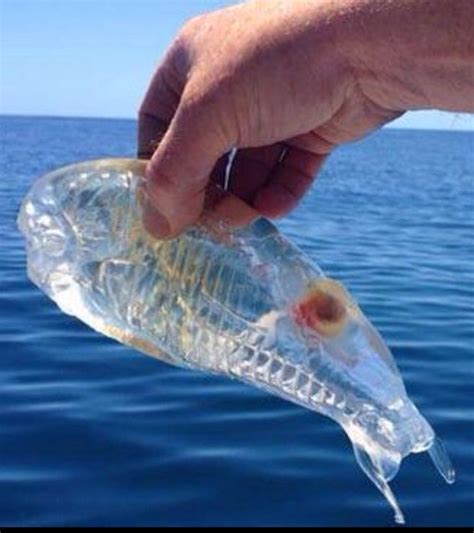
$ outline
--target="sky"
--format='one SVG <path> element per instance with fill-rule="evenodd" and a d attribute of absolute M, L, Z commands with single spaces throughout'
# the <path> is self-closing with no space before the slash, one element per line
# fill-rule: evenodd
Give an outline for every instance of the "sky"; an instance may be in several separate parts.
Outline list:
<path fill-rule="evenodd" d="M 134 118 L 141 99 L 154 68 L 183 22 L 195 15 L 227 5 L 233 2 L 214 0 L 0 0 L 0 114 Z M 433 111 L 418 111 L 409 113 L 392 124 L 397 127 L 444 129 L 466 129 L 474 131 L 474 116 Z"/>

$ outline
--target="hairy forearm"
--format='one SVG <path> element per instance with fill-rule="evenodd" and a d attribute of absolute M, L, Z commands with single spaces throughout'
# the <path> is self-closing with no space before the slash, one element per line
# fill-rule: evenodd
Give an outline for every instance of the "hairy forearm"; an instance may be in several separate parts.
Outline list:
<path fill-rule="evenodd" d="M 343 4 L 341 15 L 346 34 L 345 43 L 361 88 L 370 99 L 383 107 L 398 110 L 433 108 L 455 111 L 474 112 L 474 0 L 350 0 Z"/>

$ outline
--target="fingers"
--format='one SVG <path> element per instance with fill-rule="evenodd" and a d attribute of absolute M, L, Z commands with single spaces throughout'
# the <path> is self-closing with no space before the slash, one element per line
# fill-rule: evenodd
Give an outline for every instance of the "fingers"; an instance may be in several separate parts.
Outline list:
<path fill-rule="evenodd" d="M 205 225 L 214 225 L 215 221 L 219 225 L 223 223 L 225 227 L 241 227 L 250 223 L 258 217 L 259 213 L 247 203 L 236 196 L 215 186 L 211 183 L 206 192 L 205 207 L 203 215 L 199 221 Z"/>
<path fill-rule="evenodd" d="M 294 137 L 285 144 L 292 146 L 301 150 L 310 152 L 314 154 L 328 154 L 335 148 L 335 144 L 329 141 L 327 138 L 323 137 L 315 131 L 310 131 L 310 132 Z"/>
<path fill-rule="evenodd" d="M 169 50 L 154 76 L 140 108 L 138 132 L 138 157 L 151 159 L 147 169 L 146 198 L 144 216 L 144 223 L 148 230 L 158 238 L 171 237 L 178 234 L 188 225 L 196 221 L 201 212 L 204 199 L 204 189 L 216 160 L 229 148 L 224 140 L 225 136 L 219 131 L 213 111 L 213 100 L 208 98 L 204 103 L 205 92 L 192 91 L 192 82 L 188 80 L 189 66 L 188 48 L 179 37 Z"/>
<path fill-rule="evenodd" d="M 228 168 L 230 161 L 231 153 L 229 152 L 220 157 L 214 167 L 211 174 L 211 182 L 216 185 L 219 189 L 224 190 L 228 189 L 228 184 L 227 180 L 228 174 Z"/>
<path fill-rule="evenodd" d="M 287 150 L 283 157 L 275 166 L 266 184 L 259 189 L 254 198 L 253 205 L 262 215 L 272 218 L 283 216 L 295 208 L 298 203 L 310 187 L 328 155 L 334 148 L 334 144 L 315 132 L 311 131 L 305 134 L 300 135 L 286 141 Z"/>
<path fill-rule="evenodd" d="M 141 106 L 139 115 L 138 156 L 150 160 L 147 170 L 146 197 L 144 220 L 147 229 L 158 238 L 174 237 L 189 225 L 197 221 L 203 210 L 206 187 L 212 175 L 212 181 L 224 185 L 228 167 L 228 151 L 233 144 L 229 138 L 232 134 L 222 126 L 226 124 L 225 95 L 220 98 L 213 97 L 204 85 L 197 86 L 195 77 L 190 77 L 186 48 L 176 43 L 172 47 L 156 72 Z M 230 169 L 228 191 L 265 215 L 271 217 L 282 216 L 294 208 L 311 184 L 327 153 L 331 150 L 332 145 L 317 135 L 309 133 L 290 140 L 284 161 L 279 161 L 284 144 L 280 143 L 262 147 L 241 149 L 237 153 Z M 239 225 L 249 218 L 247 210 L 241 208 L 241 217 L 236 202 L 225 199 L 219 205 L 220 214 L 226 209 L 231 213 L 232 225 Z"/>
<path fill-rule="evenodd" d="M 273 218 L 283 216 L 296 207 L 298 203 L 313 183 L 316 175 L 328 154 L 318 154 L 297 148 L 293 147 L 289 147 L 284 159 L 278 164 L 273 171 L 270 179 L 263 187 L 258 190 L 253 203 L 254 207 L 263 215 Z"/>
<path fill-rule="evenodd" d="M 139 110 L 138 131 L 138 147 L 137 154 L 139 158 L 150 159 L 159 143 L 163 137 L 178 107 L 186 75 L 185 50 L 175 42 L 168 51 L 153 76 Z"/>
<path fill-rule="evenodd" d="M 186 90 L 165 134 L 161 140 L 148 165 L 146 189 L 150 208 L 145 210 L 145 222 L 149 230 L 158 238 L 168 238 L 179 234 L 183 229 L 197 220 L 202 212 L 205 188 L 216 162 L 229 148 L 229 144 L 215 119 L 215 114 L 211 99 L 207 103 L 187 96 Z M 155 225 L 150 222 L 157 217 L 161 222 Z"/>
<path fill-rule="evenodd" d="M 219 159 L 212 172 L 212 181 L 228 193 L 221 198 L 219 202 L 211 202 L 207 207 L 207 216 L 212 210 L 212 219 L 222 219 L 227 226 L 236 227 L 246 225 L 260 214 L 252 207 L 256 195 L 261 188 L 267 183 L 285 148 L 284 143 L 277 143 L 272 145 L 255 148 L 246 148 L 237 151 L 233 158 L 229 159 L 229 153 Z"/>
<path fill-rule="evenodd" d="M 163 137 L 169 124 L 166 120 L 145 111 L 140 111 L 138 122 L 138 138 L 137 157 L 140 159 L 150 159 L 159 143 Z"/>
<path fill-rule="evenodd" d="M 238 197 L 250 204 L 252 204 L 258 190 L 267 183 L 270 178 L 272 172 L 275 167 L 284 148 L 283 143 L 277 143 L 272 145 L 255 148 L 248 148 L 239 150 L 235 155 L 230 172 L 228 190 Z"/>
<path fill-rule="evenodd" d="M 262 215 L 273 218 L 285 215 L 294 208 L 314 181 L 315 177 L 328 154 L 313 153 L 315 148 L 328 153 L 332 145 L 310 134 L 289 141 L 290 146 L 280 143 L 263 147 L 242 149 L 237 152 L 233 161 L 230 171 L 228 191 L 255 209 Z M 243 225 L 248 217 L 247 210 L 241 209 L 241 217 L 238 210 L 233 207 L 237 205 L 234 201 L 231 205 L 232 213 L 230 225 Z M 227 164 L 227 157 L 216 165 L 213 172 L 213 181 L 222 185 L 224 181 L 224 170 Z M 219 211 L 222 215 L 228 202 L 222 202 Z M 295 144 L 307 147 L 312 150 L 296 148 Z"/>

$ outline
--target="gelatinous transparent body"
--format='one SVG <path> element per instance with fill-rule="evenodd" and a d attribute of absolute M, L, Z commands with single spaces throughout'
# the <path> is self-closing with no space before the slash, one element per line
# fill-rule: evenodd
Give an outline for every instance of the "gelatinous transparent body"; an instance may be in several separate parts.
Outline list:
<path fill-rule="evenodd" d="M 446 481 L 453 482 L 455 475 L 445 451 L 431 428 L 407 396 L 403 383 L 388 347 L 341 285 L 327 277 L 265 219 L 259 219 L 246 228 L 231 231 L 221 227 L 194 227 L 172 241 L 154 241 L 142 228 L 139 195 L 144 166 L 140 161 L 119 159 L 88 162 L 59 169 L 37 181 L 23 202 L 18 224 L 26 239 L 29 277 L 66 312 L 76 316 L 96 330 L 167 362 L 234 377 L 337 420 L 352 441 L 358 463 L 393 506 L 398 523 L 404 519 L 388 483 L 397 473 L 401 460 L 410 453 L 427 450 Z"/>

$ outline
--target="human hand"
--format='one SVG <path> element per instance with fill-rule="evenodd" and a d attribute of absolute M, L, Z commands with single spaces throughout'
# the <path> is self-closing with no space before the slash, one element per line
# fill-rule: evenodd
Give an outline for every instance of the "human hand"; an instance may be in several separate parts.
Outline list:
<path fill-rule="evenodd" d="M 290 211 L 307 191 L 325 158 L 337 145 L 357 139 L 401 114 L 410 105 L 406 101 L 410 92 L 398 83 L 387 83 L 390 73 L 384 76 L 372 69 L 374 52 L 364 41 L 363 31 L 367 26 L 367 10 L 382 1 L 322 0 L 317 1 L 254 0 L 192 19 L 183 27 L 155 74 L 140 109 L 139 120 L 139 156 L 152 159 L 148 165 L 146 226 L 156 237 L 172 237 L 198 219 L 202 212 L 206 189 L 210 181 L 223 183 L 228 151 L 238 148 L 231 168 L 228 190 L 265 216 L 278 217 Z M 242 223 L 248 214 L 242 210 Z M 385 59 L 391 60 L 389 50 Z"/>

